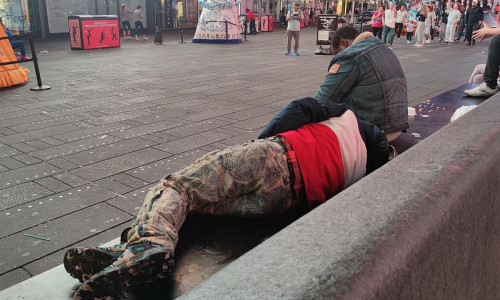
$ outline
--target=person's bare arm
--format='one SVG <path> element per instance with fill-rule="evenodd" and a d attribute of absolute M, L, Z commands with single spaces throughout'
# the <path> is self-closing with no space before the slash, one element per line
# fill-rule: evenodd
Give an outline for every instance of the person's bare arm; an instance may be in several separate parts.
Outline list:
<path fill-rule="evenodd" d="M 490 27 L 487 23 L 484 23 L 484 27 L 478 30 L 473 32 L 473 38 L 478 40 L 481 41 L 486 38 L 495 35 L 500 35 L 500 27 L 494 28 Z"/>

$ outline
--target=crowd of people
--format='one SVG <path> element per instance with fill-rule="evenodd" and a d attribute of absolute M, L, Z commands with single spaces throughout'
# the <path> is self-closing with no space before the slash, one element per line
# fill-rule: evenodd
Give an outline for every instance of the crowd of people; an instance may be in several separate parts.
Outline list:
<path fill-rule="evenodd" d="M 406 6 L 397 7 L 393 1 L 389 2 L 389 7 L 379 6 L 372 16 L 372 33 L 381 39 L 392 49 L 394 37 L 400 38 L 402 33 L 406 32 L 407 39 L 407 43 L 412 43 L 413 36 L 415 35 L 415 47 L 422 47 L 426 44 L 431 43 L 438 34 L 440 43 L 451 44 L 461 41 L 462 36 L 465 36 L 464 42 L 467 42 L 466 46 L 471 46 L 475 44 L 475 40 L 472 33 L 482 27 L 484 17 L 483 10 L 478 4 L 478 0 L 472 0 L 465 6 L 454 0 L 448 0 L 438 7 L 434 2 L 430 2 L 423 4 L 418 12 L 414 15 L 409 16 Z"/>

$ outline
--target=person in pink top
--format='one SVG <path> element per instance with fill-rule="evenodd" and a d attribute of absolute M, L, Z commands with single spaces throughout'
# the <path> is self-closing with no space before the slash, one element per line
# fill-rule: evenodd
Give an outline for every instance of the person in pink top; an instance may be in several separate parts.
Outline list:
<path fill-rule="evenodd" d="M 380 6 L 377 11 L 376 11 L 372 17 L 372 31 L 373 35 L 378 37 L 380 39 L 382 38 L 383 24 L 382 18 L 383 18 L 385 6 Z"/>

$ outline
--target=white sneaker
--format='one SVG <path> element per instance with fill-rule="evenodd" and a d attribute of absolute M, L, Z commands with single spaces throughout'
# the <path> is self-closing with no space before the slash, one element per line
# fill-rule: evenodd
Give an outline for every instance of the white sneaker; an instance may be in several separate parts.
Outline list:
<path fill-rule="evenodd" d="M 425 43 L 430 43 L 431 41 L 430 40 L 426 40 Z"/>
<path fill-rule="evenodd" d="M 487 86 L 485 82 L 483 82 L 480 86 L 473 89 L 467 90 L 464 91 L 465 94 L 472 97 L 490 97 L 500 91 L 500 87 L 498 85 L 496 88 L 492 89 Z"/>

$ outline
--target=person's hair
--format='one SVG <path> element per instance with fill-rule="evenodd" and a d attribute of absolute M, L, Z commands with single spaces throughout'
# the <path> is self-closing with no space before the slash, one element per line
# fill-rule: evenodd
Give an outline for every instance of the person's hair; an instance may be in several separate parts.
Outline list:
<path fill-rule="evenodd" d="M 142 6 L 141 5 L 137 5 L 136 9 L 142 9 Z"/>
<path fill-rule="evenodd" d="M 420 8 L 420 12 L 426 19 L 427 17 L 427 10 L 425 5 L 422 5 L 421 10 Z"/>
<path fill-rule="evenodd" d="M 381 8 L 385 10 L 385 6 L 383 5 L 379 6 L 379 8 Z"/>
<path fill-rule="evenodd" d="M 300 3 L 294 3 L 294 6 L 300 6 Z"/>
<path fill-rule="evenodd" d="M 333 48 L 334 49 L 338 49 L 340 45 L 340 41 L 342 38 L 348 40 L 353 40 L 360 34 L 358 30 L 357 30 L 353 27 L 349 25 L 345 25 L 335 31 L 334 35 L 333 35 L 331 44 Z"/>

